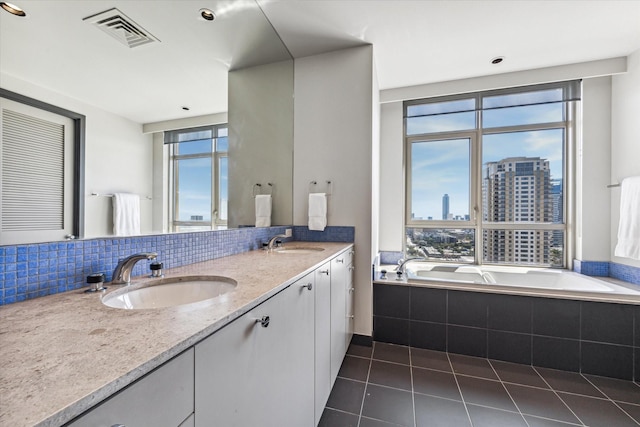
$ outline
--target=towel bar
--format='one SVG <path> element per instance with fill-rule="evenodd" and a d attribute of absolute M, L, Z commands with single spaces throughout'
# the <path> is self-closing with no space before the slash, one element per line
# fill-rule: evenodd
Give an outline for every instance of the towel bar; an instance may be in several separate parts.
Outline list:
<path fill-rule="evenodd" d="M 114 194 L 101 194 L 96 192 L 92 192 L 91 195 L 97 197 L 107 197 L 111 198 L 114 197 Z M 148 196 L 146 196 L 144 197 L 148 200 L 152 200 L 152 197 Z M 141 198 L 143 197 L 141 196 L 140 196 Z"/>
<path fill-rule="evenodd" d="M 330 196 L 332 195 L 332 191 L 333 185 L 332 181 L 328 180 L 327 182 L 326 180 L 327 187 L 327 191 L 325 192 L 326 196 Z M 317 181 L 310 181 L 309 184 L 309 193 L 313 192 L 312 191 L 312 186 L 313 186 L 317 185 Z"/>
<path fill-rule="evenodd" d="M 263 184 L 257 183 L 255 184 L 254 184 L 252 192 L 253 192 L 253 196 L 255 199 L 256 195 L 262 194 L 261 189 Z M 273 184 L 269 182 L 268 181 L 267 186 L 269 187 L 269 191 L 268 193 L 264 193 L 267 194 L 272 195 L 273 191 Z M 258 191 L 257 193 L 256 191 L 256 186 Z"/>

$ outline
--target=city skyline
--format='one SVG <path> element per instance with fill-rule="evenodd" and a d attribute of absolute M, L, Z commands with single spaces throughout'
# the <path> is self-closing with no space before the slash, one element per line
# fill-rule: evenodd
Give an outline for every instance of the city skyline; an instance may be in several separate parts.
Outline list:
<path fill-rule="evenodd" d="M 450 140 L 416 142 L 412 144 L 412 167 L 411 212 L 414 218 L 426 219 L 430 217 L 434 219 L 442 218 L 442 195 L 449 194 L 449 213 L 463 217 L 471 214 L 471 205 L 469 192 L 470 182 L 470 139 L 454 139 Z M 540 157 L 549 161 L 550 169 L 550 176 L 553 181 L 563 181 L 563 131 L 559 129 L 484 135 L 483 140 L 482 169 L 489 163 L 512 157 Z"/>

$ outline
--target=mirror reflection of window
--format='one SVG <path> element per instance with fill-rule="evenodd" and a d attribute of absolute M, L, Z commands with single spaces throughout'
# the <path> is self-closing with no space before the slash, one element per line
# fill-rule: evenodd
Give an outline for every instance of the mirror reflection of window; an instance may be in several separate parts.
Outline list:
<path fill-rule="evenodd" d="M 169 147 L 170 152 L 169 177 L 169 200 L 171 200 L 169 228 L 172 232 L 199 231 L 222 229 L 227 228 L 228 174 L 227 160 L 228 144 L 228 131 L 227 124 L 169 131 L 164 133 L 164 141 Z"/>

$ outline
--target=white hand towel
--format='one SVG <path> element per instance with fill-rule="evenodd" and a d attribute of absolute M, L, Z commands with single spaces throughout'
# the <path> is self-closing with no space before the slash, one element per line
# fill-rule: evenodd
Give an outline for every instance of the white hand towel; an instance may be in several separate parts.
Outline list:
<path fill-rule="evenodd" d="M 640 261 L 640 176 L 626 178 L 622 181 L 621 186 L 620 215 L 618 233 L 618 241 L 614 252 L 615 256 L 635 259 Z"/>
<path fill-rule="evenodd" d="M 113 231 L 115 236 L 123 236 L 140 235 L 140 199 L 138 195 L 125 193 L 115 193 L 113 197 Z"/>
<path fill-rule="evenodd" d="M 309 230 L 324 231 L 327 224 L 327 199 L 325 193 L 309 193 L 309 219 L 308 226 Z"/>
<path fill-rule="evenodd" d="M 255 227 L 267 227 L 271 226 L 271 216 L 272 202 L 271 195 L 255 195 L 255 214 L 256 218 Z"/>

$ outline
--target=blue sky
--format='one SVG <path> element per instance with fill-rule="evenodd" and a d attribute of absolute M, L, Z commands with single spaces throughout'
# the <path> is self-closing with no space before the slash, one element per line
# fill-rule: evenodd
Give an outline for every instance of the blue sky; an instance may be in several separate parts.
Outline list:
<path fill-rule="evenodd" d="M 179 169 L 179 214 L 177 220 L 184 221 L 189 221 L 192 216 L 201 215 L 205 221 L 211 220 L 212 206 L 212 162 L 210 158 L 181 159 Z M 180 144 L 179 150 L 180 154 L 210 153 L 212 149 L 212 139 L 206 139 Z M 220 161 L 220 198 L 228 201 L 228 164 L 227 159 L 223 157 Z M 218 148 L 227 151 L 227 138 L 218 138 Z"/>

